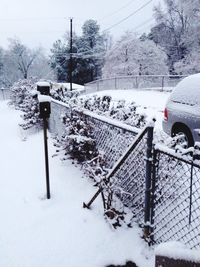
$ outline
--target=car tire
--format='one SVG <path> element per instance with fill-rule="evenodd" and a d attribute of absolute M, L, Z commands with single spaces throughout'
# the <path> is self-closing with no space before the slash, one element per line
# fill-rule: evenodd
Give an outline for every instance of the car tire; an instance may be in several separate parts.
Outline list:
<path fill-rule="evenodd" d="M 179 126 L 181 127 L 174 128 L 172 132 L 172 136 L 180 135 L 184 135 L 185 136 L 185 140 L 187 143 L 186 148 L 191 147 L 195 146 L 194 145 L 194 141 L 191 131 L 185 126 Z"/>

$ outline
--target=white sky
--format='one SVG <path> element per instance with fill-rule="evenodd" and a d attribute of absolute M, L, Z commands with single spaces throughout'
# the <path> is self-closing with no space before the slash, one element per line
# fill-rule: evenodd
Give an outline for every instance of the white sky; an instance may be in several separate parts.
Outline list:
<path fill-rule="evenodd" d="M 0 0 L 0 46 L 7 47 L 8 43 L 7 39 L 17 37 L 24 43 L 32 48 L 40 45 L 48 49 L 51 48 L 53 42 L 62 37 L 67 30 L 69 30 L 69 18 L 73 16 L 73 29 L 77 33 L 81 33 L 81 27 L 86 19 L 95 19 L 100 25 L 102 30 L 106 29 L 122 20 L 140 8 L 150 0 L 77 0 Z M 134 15 L 130 17 L 125 21 L 114 27 L 109 31 L 116 39 L 127 30 L 133 30 L 137 27 L 137 32 L 141 33 L 147 31 L 154 24 L 154 20 L 148 22 L 148 20 L 152 19 L 153 12 L 152 7 L 163 0 L 152 0 L 148 5 Z M 141 24 L 146 22 L 146 24 L 141 27 Z"/>

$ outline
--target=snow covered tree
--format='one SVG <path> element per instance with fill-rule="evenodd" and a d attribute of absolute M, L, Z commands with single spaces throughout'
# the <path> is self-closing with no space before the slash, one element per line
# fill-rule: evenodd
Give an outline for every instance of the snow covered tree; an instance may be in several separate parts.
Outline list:
<path fill-rule="evenodd" d="M 181 60 L 175 63 L 174 65 L 174 69 L 177 74 L 187 75 L 190 74 L 199 73 L 200 71 L 200 47 L 199 49 L 195 49 L 188 54 Z"/>
<path fill-rule="evenodd" d="M 10 39 L 10 56 L 12 57 L 12 61 L 17 67 L 19 71 L 24 79 L 27 79 L 28 77 L 29 70 L 30 68 L 37 56 L 37 52 L 36 51 L 32 51 L 29 49 L 18 40 L 16 39 Z"/>
<path fill-rule="evenodd" d="M 107 78 L 115 76 L 124 75 L 140 75 L 163 74 L 168 74 L 168 69 L 166 63 L 166 55 L 162 49 L 156 46 L 154 42 L 147 40 L 142 41 L 136 37 L 133 33 L 128 32 L 119 39 L 113 47 L 106 55 L 105 64 L 102 71 L 103 73 L 103 77 Z"/>
<path fill-rule="evenodd" d="M 0 49 L 0 62 L 2 61 L 0 77 L 0 82 L 4 84 L 5 87 L 9 87 L 13 85 L 13 83 L 18 81 L 20 79 L 28 78 L 32 77 L 36 77 L 39 79 L 43 78 L 50 79 L 54 78 L 54 74 L 50 68 L 48 60 L 42 48 L 41 47 L 36 49 L 30 49 L 23 44 L 17 39 L 11 39 L 10 44 L 8 49 Z"/>
<path fill-rule="evenodd" d="M 197 0 L 164 0 L 165 8 L 162 9 L 161 5 L 156 6 L 154 10 L 156 22 L 156 26 L 152 28 L 149 37 L 151 39 L 157 44 L 158 44 L 164 48 L 168 56 L 168 62 L 170 70 L 173 74 L 174 63 L 181 60 L 196 47 L 196 49 L 199 45 L 199 31 L 200 27 L 198 22 L 200 18 L 200 2 Z"/>
<path fill-rule="evenodd" d="M 82 31 L 82 35 L 80 36 L 73 34 L 73 45 L 72 49 L 73 57 L 72 72 L 73 82 L 80 84 L 83 84 L 101 76 L 101 68 L 103 63 L 105 51 L 109 44 L 109 34 L 100 34 L 100 28 L 95 20 L 88 20 L 83 24 Z M 50 58 L 51 66 L 56 71 L 58 80 L 62 80 L 69 81 L 69 76 L 70 66 L 69 68 L 70 60 L 69 62 L 70 54 L 70 36 L 68 33 L 66 36 L 66 40 L 63 41 L 59 40 L 55 42 L 51 50 L 51 54 Z"/>
<path fill-rule="evenodd" d="M 69 49 L 66 44 L 64 44 L 61 40 L 57 40 L 53 45 L 52 50 L 51 48 L 50 64 L 51 68 L 55 71 L 56 77 L 58 82 L 66 81 L 67 79 L 67 70 L 66 72 L 67 66 L 67 58 L 69 58 Z"/>

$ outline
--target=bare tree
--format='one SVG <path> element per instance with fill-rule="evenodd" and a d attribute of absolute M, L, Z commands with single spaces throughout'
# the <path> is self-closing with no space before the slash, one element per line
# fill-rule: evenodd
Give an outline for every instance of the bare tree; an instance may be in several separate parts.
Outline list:
<path fill-rule="evenodd" d="M 28 77 L 29 71 L 34 61 L 37 57 L 37 51 L 33 51 L 28 48 L 19 41 L 20 40 L 14 39 L 10 39 L 10 54 L 12 55 L 14 63 L 17 65 L 18 69 L 21 73 L 24 79 L 27 79 Z"/>

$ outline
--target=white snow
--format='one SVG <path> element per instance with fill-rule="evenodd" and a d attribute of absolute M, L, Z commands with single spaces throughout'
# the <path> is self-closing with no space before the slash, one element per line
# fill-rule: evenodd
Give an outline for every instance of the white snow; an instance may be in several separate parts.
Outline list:
<path fill-rule="evenodd" d="M 178 84 L 173 91 L 170 98 L 172 101 L 184 103 L 190 105 L 198 105 L 199 107 L 200 101 L 200 73 L 192 75 L 191 75 L 185 78 L 180 82 Z M 199 111 L 200 110 L 197 110 L 197 114 Z M 186 108 L 186 106 L 183 107 Z"/>
<path fill-rule="evenodd" d="M 38 97 L 38 101 L 41 102 L 51 102 L 51 97 L 47 95 L 40 95 L 39 93 Z"/>
<path fill-rule="evenodd" d="M 46 81 L 38 81 L 36 84 L 37 86 L 42 87 L 50 87 L 50 83 Z"/>
<path fill-rule="evenodd" d="M 135 102 L 139 107 L 139 111 L 146 114 L 150 118 L 156 118 L 156 120 L 155 127 L 161 129 L 162 127 L 163 112 L 165 107 L 165 105 L 171 93 L 167 92 L 163 92 L 143 90 L 139 89 L 140 90 L 136 90 L 132 89 L 134 90 L 108 90 L 95 93 L 96 96 L 97 95 L 101 95 L 99 96 L 107 95 L 111 96 L 113 101 L 124 100 L 128 103 Z"/>
<path fill-rule="evenodd" d="M 60 88 L 65 88 L 69 90 L 70 88 L 70 83 L 53 83 L 53 88 L 57 89 Z M 72 83 L 72 90 L 76 90 L 80 91 L 78 90 L 82 91 L 80 90 L 85 90 L 84 87 L 84 86 L 78 84 Z"/>
<path fill-rule="evenodd" d="M 96 192 L 97 188 L 92 186 L 90 180 L 83 178 L 83 174 L 80 169 L 74 166 L 70 160 L 63 163 L 56 157 L 51 157 L 55 152 L 55 147 L 53 146 L 51 138 L 48 138 L 49 148 L 50 174 L 51 196 L 50 200 L 46 200 L 45 189 L 44 155 L 43 144 L 43 133 L 39 132 L 28 137 L 27 141 L 22 141 L 18 125 L 20 112 L 9 108 L 6 102 L 0 102 L 0 122 L 1 126 L 0 137 L 0 145 L 1 149 L 0 158 L 0 166 L 1 170 L 0 181 L 0 209 L 1 213 L 0 228 L 0 266 L 5 267 L 56 267 L 60 266 L 77 267 L 103 267 L 109 264 L 124 264 L 126 260 L 132 260 L 140 267 L 154 267 L 154 262 L 153 258 L 149 259 L 146 258 L 152 254 L 148 251 L 148 247 L 140 237 L 141 231 L 136 225 L 133 229 L 120 228 L 116 231 L 103 219 L 103 211 L 101 197 L 94 204 L 92 210 L 82 209 L 82 202 L 90 199 L 92 195 Z"/>
<path fill-rule="evenodd" d="M 170 241 L 172 242 L 168 242 L 158 245 L 155 250 L 155 254 L 161 256 L 163 256 L 175 259 L 175 260 L 180 259 L 189 261 L 197 263 L 200 263 L 200 251 L 199 249 L 195 249 L 191 250 L 187 248 L 186 247 L 186 246 L 179 242 L 175 241 Z"/>

